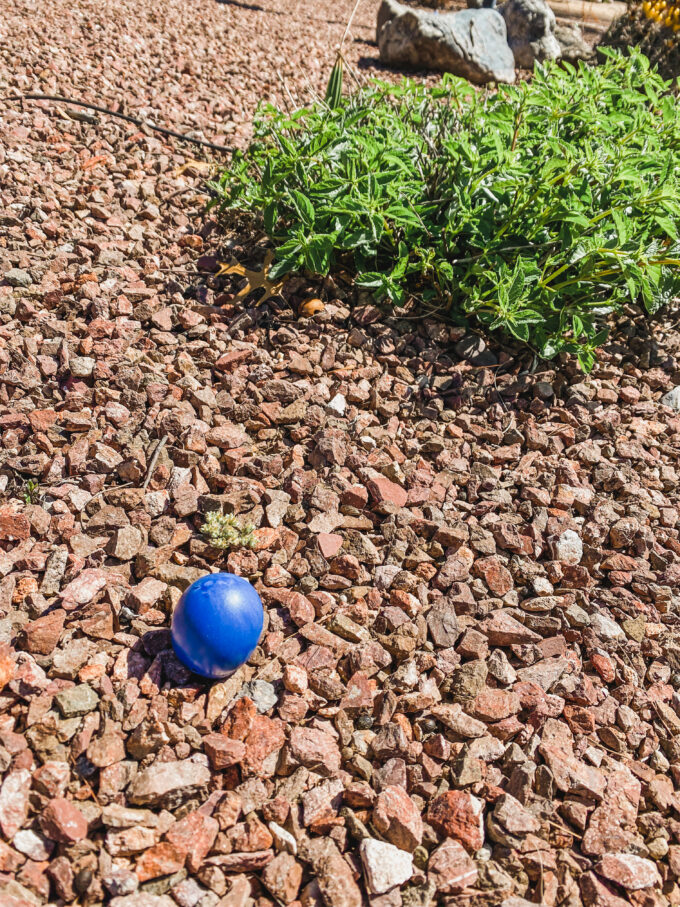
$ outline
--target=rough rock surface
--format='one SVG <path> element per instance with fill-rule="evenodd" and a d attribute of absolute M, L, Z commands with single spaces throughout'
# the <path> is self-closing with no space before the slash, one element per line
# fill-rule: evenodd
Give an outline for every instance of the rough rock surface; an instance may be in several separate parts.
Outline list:
<path fill-rule="evenodd" d="M 560 58 L 562 54 L 560 44 L 555 36 L 556 20 L 553 12 L 546 0 L 505 0 L 498 9 L 505 21 L 508 42 L 512 50 L 517 65 L 527 69 L 533 69 L 534 63 Z"/>
<path fill-rule="evenodd" d="M 429 10 L 415 9 L 393 0 L 382 0 L 377 19 L 377 40 L 381 58 L 385 63 L 419 69 L 432 69 L 455 74 L 481 84 L 491 81 L 512 83 L 515 79 L 515 62 L 508 44 L 504 20 L 494 9 L 467 9 L 454 12 L 436 13 Z"/>
<path fill-rule="evenodd" d="M 128 907 L 342 907 L 456 904 L 659 907 L 680 902 L 680 547 L 679 496 L 680 415 L 662 400 L 680 381 L 680 337 L 671 323 L 651 338 L 632 309 L 588 378 L 569 364 L 531 374 L 529 363 L 446 324 L 382 313 L 342 280 L 290 280 L 281 299 L 258 308 L 237 298 L 240 280 L 216 275 L 220 259 L 259 264 L 263 255 L 201 214 L 199 151 L 61 105 L 3 105 L 0 174 L 0 901 L 10 907 L 43 904 Z M 45 6 L 3 3 L 0 94 L 31 90 L 88 97 L 223 141 L 241 141 L 257 97 L 281 91 L 277 74 L 305 73 L 320 91 L 354 0 L 320 0 L 312 7 L 266 0 L 266 11 L 229 3 L 57 0 Z M 213 685 L 188 673 L 173 656 L 168 631 L 173 605 L 193 578 L 222 568 L 254 581 L 266 604 L 266 630 L 248 665 Z M 199 532 L 206 512 L 218 506 L 255 525 L 255 549 L 216 552 Z M 361 5 L 347 52 L 353 61 L 369 53 L 374 11 Z M 301 303 L 314 296 L 324 308 L 312 318 L 296 317 Z M 145 485 L 154 451 L 165 443 Z"/>
<path fill-rule="evenodd" d="M 560 58 L 571 63 L 576 63 L 580 60 L 593 61 L 595 54 L 593 49 L 584 38 L 583 30 L 578 23 L 558 21 L 554 29 L 554 34 L 561 51 Z"/>
<path fill-rule="evenodd" d="M 391 844 L 366 837 L 361 843 L 360 853 L 365 873 L 368 890 L 372 894 L 383 894 L 396 888 L 409 880 L 413 875 L 412 856 Z"/>

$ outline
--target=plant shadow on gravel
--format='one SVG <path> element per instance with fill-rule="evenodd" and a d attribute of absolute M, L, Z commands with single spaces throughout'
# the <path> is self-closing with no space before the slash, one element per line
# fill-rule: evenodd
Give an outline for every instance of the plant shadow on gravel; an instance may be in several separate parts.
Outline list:
<path fill-rule="evenodd" d="M 191 295 L 198 298 L 209 291 L 219 304 L 213 311 L 233 338 L 241 340 L 258 331 L 262 346 L 275 354 L 281 337 L 290 329 L 317 336 L 345 334 L 348 349 L 360 349 L 393 372 L 414 378 L 407 397 L 411 416 L 419 413 L 425 418 L 449 417 L 472 403 L 497 406 L 507 416 L 530 405 L 528 398 L 539 382 L 552 388 L 551 399 L 567 396 L 569 387 L 584 380 L 576 359 L 563 353 L 549 362 L 512 337 L 485 336 L 473 326 L 450 323 L 436 307 L 424 312 L 413 303 L 402 310 L 376 302 L 345 272 L 329 277 L 289 275 L 280 294 L 259 305 L 259 289 L 241 300 L 235 295 L 247 282 L 237 275 L 217 276 L 220 263 L 235 259 L 248 268 L 259 270 L 271 245 L 255 217 L 225 210 L 202 224 L 207 237 L 204 254 L 199 263 L 201 276 Z M 680 305 L 676 302 L 650 317 L 641 307 L 629 304 L 608 320 L 609 337 L 600 350 L 594 375 L 613 366 L 627 370 L 642 368 L 661 369 L 675 384 L 680 383 Z M 320 300 L 324 309 L 310 318 L 303 314 L 309 300 Z"/>

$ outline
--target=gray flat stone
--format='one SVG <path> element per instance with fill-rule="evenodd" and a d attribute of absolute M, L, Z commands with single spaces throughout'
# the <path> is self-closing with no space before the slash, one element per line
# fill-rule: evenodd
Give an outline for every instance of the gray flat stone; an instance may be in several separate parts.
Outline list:
<path fill-rule="evenodd" d="M 680 413 L 680 386 L 677 386 L 663 396 L 660 402 L 665 406 L 669 407 L 675 411 Z"/>
<path fill-rule="evenodd" d="M 99 697 L 93 689 L 87 684 L 81 684 L 62 691 L 56 695 L 54 700 L 63 718 L 67 719 L 84 715 L 94 710 L 97 706 L 99 702 Z"/>
<path fill-rule="evenodd" d="M 4 273 L 4 278 L 10 286 L 24 288 L 29 287 L 33 282 L 31 275 L 26 271 L 15 267 Z"/>
<path fill-rule="evenodd" d="M 255 705 L 259 713 L 263 714 L 267 712 L 277 704 L 278 698 L 274 685 L 261 679 L 257 679 L 245 683 L 235 698 L 236 699 L 247 697 L 251 699 Z"/>

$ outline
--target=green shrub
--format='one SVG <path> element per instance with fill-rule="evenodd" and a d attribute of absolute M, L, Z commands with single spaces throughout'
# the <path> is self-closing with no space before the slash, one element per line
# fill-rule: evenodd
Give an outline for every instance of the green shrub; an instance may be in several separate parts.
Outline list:
<path fill-rule="evenodd" d="M 287 115 L 267 106 L 256 123 L 256 138 L 245 153 L 238 153 L 215 187 L 222 207 L 262 213 L 265 230 L 277 248 L 271 278 L 302 269 L 323 276 L 337 266 L 352 270 L 359 285 L 400 306 L 412 298 L 453 317 L 473 316 L 489 330 L 504 330 L 549 359 L 561 351 L 575 353 L 585 371 L 593 366 L 595 348 L 604 341 L 606 316 L 629 301 L 640 302 L 649 314 L 680 293 L 680 115 L 667 86 L 638 51 L 626 56 L 609 49 L 601 67 L 537 66 L 533 80 L 485 94 L 474 91 L 466 81 L 447 76 L 433 89 L 405 80 L 399 87 L 376 82 L 331 108 L 323 102 Z"/>

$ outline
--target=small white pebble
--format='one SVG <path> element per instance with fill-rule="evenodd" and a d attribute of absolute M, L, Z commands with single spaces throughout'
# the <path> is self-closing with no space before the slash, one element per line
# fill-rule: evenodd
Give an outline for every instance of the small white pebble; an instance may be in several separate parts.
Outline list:
<path fill-rule="evenodd" d="M 344 396 L 338 393 L 331 399 L 326 407 L 341 416 L 343 416 L 346 410 L 347 402 Z"/>
<path fill-rule="evenodd" d="M 83 378 L 92 376 L 96 363 L 95 359 L 82 356 L 84 357 L 75 357 L 70 360 L 70 368 L 71 374 L 75 377 L 79 377 Z"/>
<path fill-rule="evenodd" d="M 604 759 L 604 752 L 596 747 L 590 746 L 584 752 L 584 756 L 593 766 L 599 767 Z"/>

